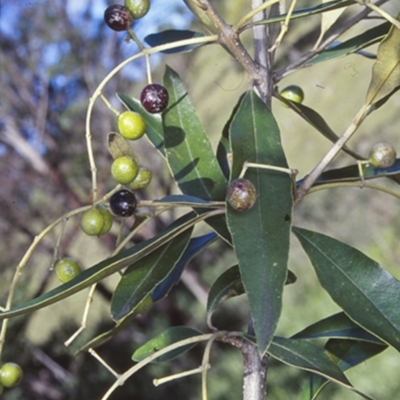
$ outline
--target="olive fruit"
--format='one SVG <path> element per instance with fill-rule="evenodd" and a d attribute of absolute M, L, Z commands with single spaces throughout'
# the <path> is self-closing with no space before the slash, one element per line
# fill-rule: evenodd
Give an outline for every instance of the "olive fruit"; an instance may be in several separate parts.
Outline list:
<path fill-rule="evenodd" d="M 119 131 L 123 137 L 129 140 L 136 140 L 142 137 L 146 131 L 146 125 L 145 121 L 141 115 L 135 112 L 131 111 L 125 111 L 118 116 L 118 127 Z"/>
<path fill-rule="evenodd" d="M 302 103 L 304 99 L 304 93 L 300 86 L 294 85 L 290 85 L 283 89 L 280 93 L 280 95 L 286 99 L 296 103 Z"/>
<path fill-rule="evenodd" d="M 134 193 L 125 189 L 123 189 L 116 192 L 111 196 L 110 201 L 110 206 L 111 210 L 115 215 L 123 217 L 128 217 L 133 215 L 137 205 L 137 201 Z"/>
<path fill-rule="evenodd" d="M 81 224 L 81 228 L 87 235 L 94 236 L 100 235 L 102 231 L 104 223 L 104 218 L 101 212 L 96 208 L 92 208 L 84 213 L 82 216 L 80 224 Z"/>
<path fill-rule="evenodd" d="M 0 384 L 4 386 L 5 387 L 10 388 L 14 387 L 18 385 L 22 379 L 23 375 L 23 372 L 20 366 L 17 364 L 11 362 L 9 363 L 5 363 L 0 369 Z"/>
<path fill-rule="evenodd" d="M 140 98 L 142 106 L 150 113 L 159 113 L 165 110 L 168 105 L 169 95 L 167 89 L 163 85 L 156 83 L 152 83 L 154 84 L 149 84 L 143 88 Z"/>
<path fill-rule="evenodd" d="M 131 24 L 133 20 L 132 16 L 128 8 L 124 6 L 120 5 L 111 5 L 105 10 L 104 15 L 104 20 L 108 27 L 115 31 L 123 31 L 128 29 Z"/>
<path fill-rule="evenodd" d="M 257 195 L 256 193 L 256 189 L 252 183 L 247 179 L 239 178 L 232 181 L 228 187 L 226 199 L 232 208 L 238 211 L 245 211 L 253 207 L 255 203 Z"/>
<path fill-rule="evenodd" d="M 59 280 L 63 283 L 67 282 L 74 278 L 75 277 L 80 273 L 82 269 L 80 265 L 75 259 L 68 257 L 66 257 L 57 263 L 55 268 L 56 274 Z"/>
<path fill-rule="evenodd" d="M 133 17 L 133 18 L 138 19 L 143 17 L 149 11 L 150 7 L 150 0 L 125 0 L 124 4 L 130 11 Z"/>
<path fill-rule="evenodd" d="M 152 174 L 150 170 L 145 167 L 139 167 L 139 171 L 137 175 L 133 181 L 128 185 L 129 189 L 133 190 L 137 190 L 146 188 L 150 183 L 152 178 Z"/>
<path fill-rule="evenodd" d="M 106 206 L 102 205 L 98 205 L 96 208 L 99 210 L 102 215 L 103 219 L 103 225 L 99 235 L 103 235 L 109 232 L 111 228 L 113 223 L 113 219 L 111 214 L 108 210 Z"/>
<path fill-rule="evenodd" d="M 111 169 L 111 173 L 116 182 L 123 184 L 127 184 L 133 181 L 137 175 L 139 171 L 139 167 L 135 160 L 128 156 L 121 156 L 123 157 L 116 158 L 112 164 Z"/>
<path fill-rule="evenodd" d="M 387 168 L 391 166 L 395 163 L 396 159 L 396 151 L 392 145 L 384 142 L 375 145 L 370 152 L 369 157 L 369 161 L 374 167 L 381 168 Z"/>

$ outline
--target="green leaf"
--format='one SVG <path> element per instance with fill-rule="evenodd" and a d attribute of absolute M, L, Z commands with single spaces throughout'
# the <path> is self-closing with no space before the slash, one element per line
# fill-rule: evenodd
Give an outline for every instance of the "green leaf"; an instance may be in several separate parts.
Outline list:
<path fill-rule="evenodd" d="M 226 178 L 229 179 L 230 171 L 230 164 L 228 159 L 231 155 L 230 139 L 229 138 L 230 134 L 229 133 L 231 124 L 233 119 L 236 114 L 245 93 L 240 96 L 238 101 L 234 107 L 230 116 L 227 122 L 225 123 L 220 140 L 217 147 L 217 158 L 220 166 Z"/>
<path fill-rule="evenodd" d="M 400 314 L 399 310 L 400 294 L 400 282 L 391 275 L 377 263 L 355 249 L 341 242 L 327 236 L 300 228 L 292 228 L 311 261 L 321 284 L 333 299 L 351 319 L 368 331 L 400 351 Z"/>
<path fill-rule="evenodd" d="M 158 351 L 163 349 L 170 345 L 182 340 L 188 339 L 192 337 L 201 335 L 203 333 L 193 328 L 182 326 L 178 326 L 176 327 L 171 327 L 166 330 L 156 337 L 147 342 L 135 351 L 132 357 L 133 361 L 139 362 Z M 194 343 L 174 350 L 156 359 L 155 362 L 160 362 L 169 361 L 194 347 L 198 343 Z"/>
<path fill-rule="evenodd" d="M 339 138 L 334 132 L 328 125 L 321 115 L 314 110 L 297 102 L 289 101 L 276 93 L 275 96 L 279 98 L 283 102 L 287 105 L 301 117 L 318 131 L 329 140 L 334 144 Z M 361 156 L 351 150 L 347 146 L 343 146 L 342 150 L 351 156 L 357 159 L 363 159 Z"/>
<path fill-rule="evenodd" d="M 387 22 L 385 22 L 362 33 L 346 41 L 328 48 L 327 49 L 310 60 L 304 65 L 308 66 L 313 65 L 321 62 L 333 59 L 355 53 L 366 47 L 381 41 L 385 37 L 389 31 L 391 24 Z"/>
<path fill-rule="evenodd" d="M 175 71 L 167 67 L 164 78 L 164 84 L 170 95 L 169 107 L 163 114 L 165 148 L 168 165 L 183 194 L 192 196 L 207 200 L 225 200 L 227 181 L 212 150 L 211 144 L 197 116 L 194 108 L 189 99 L 188 94 L 180 78 Z M 225 217 L 220 215 L 206 221 L 225 241 L 230 242 L 230 235 L 225 222 Z M 200 213 L 204 210 L 194 210 Z"/>
<path fill-rule="evenodd" d="M 345 313 L 341 312 L 340 313 L 330 316 L 311 325 L 291 337 L 297 339 L 327 338 L 343 338 L 370 342 L 382 345 L 382 342 L 374 336 L 364 330 L 358 325 L 353 322 Z"/>
<path fill-rule="evenodd" d="M 114 160 L 120 157 L 124 156 L 128 156 L 133 158 L 138 163 L 138 159 L 135 153 L 131 147 L 128 141 L 118 133 L 112 132 L 109 133 L 107 138 L 109 151 Z"/>
<path fill-rule="evenodd" d="M 345 167 L 339 168 L 326 171 L 321 175 L 315 183 L 314 186 L 316 186 L 328 183 L 341 182 L 360 182 L 361 179 L 359 170 L 358 165 L 352 165 Z M 391 167 L 385 168 L 377 168 L 371 165 L 372 164 L 362 166 L 363 174 L 364 179 L 367 180 L 398 175 L 400 172 L 400 159 L 396 159 L 395 163 Z"/>
<path fill-rule="evenodd" d="M 343 8 L 338 8 L 324 12 L 321 17 L 321 29 L 319 37 L 316 44 L 313 48 L 317 47 L 322 40 L 324 35 L 333 24 L 335 23 L 345 10 L 344 6 Z M 326 0 L 322 0 L 322 4 L 330 3 L 330 1 Z"/>
<path fill-rule="evenodd" d="M 380 344 L 362 341 L 358 341 L 345 339 L 330 339 L 325 346 L 326 351 L 328 351 L 341 370 L 345 371 L 364 362 L 368 359 L 373 357 L 385 350 L 388 346 L 382 343 Z"/>
<path fill-rule="evenodd" d="M 200 198 L 192 196 L 186 195 L 169 195 L 157 200 L 156 201 L 156 202 L 167 203 L 173 203 L 186 204 L 193 207 L 202 207 L 207 205 L 211 208 L 216 208 L 214 204 L 208 200 L 204 200 Z"/>
<path fill-rule="evenodd" d="M 212 315 L 219 305 L 230 298 L 244 294 L 245 292 L 241 278 L 239 267 L 237 265 L 230 268 L 220 275 L 213 284 L 209 292 L 207 304 L 207 323 L 209 327 L 213 326 L 211 319 Z M 288 270 L 288 276 L 286 280 L 286 285 L 294 283 L 297 279 L 292 271 Z"/>
<path fill-rule="evenodd" d="M 346 387 L 351 387 L 350 383 L 340 369 L 328 356 L 324 349 L 321 348 L 304 340 L 288 339 L 275 336 L 268 350 L 269 355 L 284 363 L 303 370 L 310 371 L 336 382 Z"/>
<path fill-rule="evenodd" d="M 292 14 L 290 20 L 306 17 L 312 15 L 323 13 L 328 11 L 346 7 L 355 3 L 355 0 L 334 0 L 323 4 L 319 4 L 315 6 L 307 8 L 295 10 Z M 258 22 L 251 25 L 261 25 L 273 23 L 283 21 L 286 19 L 287 14 L 285 13 Z"/>
<path fill-rule="evenodd" d="M 177 220 L 162 232 L 150 239 L 142 242 L 128 249 L 122 251 L 116 255 L 101 262 L 83 271 L 70 281 L 61 285 L 54 289 L 40 296 L 21 305 L 0 313 L 0 320 L 28 313 L 55 303 L 80 291 L 126 267 L 138 261 L 181 233 L 190 228 L 196 223 L 204 219 L 206 215 L 196 215 L 193 213 L 188 213 Z"/>
<path fill-rule="evenodd" d="M 372 78 L 367 92 L 366 103 L 368 105 L 375 103 L 384 98 L 389 94 L 400 88 L 400 30 L 394 26 L 392 26 L 388 34 L 378 47 L 377 59 L 373 67 L 372 74 Z"/>
<path fill-rule="evenodd" d="M 74 353 L 76 354 L 87 351 L 91 348 L 95 348 L 100 346 L 107 342 L 113 338 L 129 324 L 131 324 L 131 320 L 136 316 L 144 312 L 143 307 L 147 309 L 152 302 L 150 295 L 142 300 L 130 313 L 116 323 L 114 327 L 109 330 L 98 335 L 82 346 Z"/>
<path fill-rule="evenodd" d="M 165 157 L 163 128 L 161 114 L 152 114 L 146 111 L 142 106 L 139 100 L 136 99 L 121 93 L 118 93 L 117 96 L 127 109 L 139 113 L 143 117 L 146 123 L 146 135 L 149 140 L 160 153 L 164 157 Z"/>
<path fill-rule="evenodd" d="M 111 309 L 112 318 L 117 321 L 129 314 L 147 295 L 149 295 L 158 284 L 165 279 L 172 270 L 187 246 L 193 229 L 188 229 L 134 264 L 130 265 L 124 273 L 112 296 Z"/>
<path fill-rule="evenodd" d="M 331 358 L 339 367 L 343 372 L 362 363 L 386 349 L 386 345 L 379 345 L 374 343 L 364 342 L 358 342 L 353 340 L 339 339 L 330 339 L 325 346 L 325 349 L 329 354 Z M 317 398 L 321 392 L 330 382 L 330 381 L 319 375 L 311 374 L 309 381 L 305 387 L 299 400 L 313 400 Z M 351 389 L 354 391 L 365 399 L 372 399 L 369 396 L 357 390 Z"/>
<path fill-rule="evenodd" d="M 243 283 L 248 297 L 252 319 L 260 353 L 264 354 L 272 339 L 280 316 L 282 304 L 282 293 L 286 278 L 293 199 L 292 194 L 293 189 L 291 177 L 287 173 L 251 167 L 244 176 L 253 183 L 257 192 L 257 200 L 254 207 L 244 212 L 238 212 L 227 205 L 227 219 L 240 269 Z M 231 147 L 233 152 L 232 179 L 239 177 L 244 161 L 287 168 L 287 163 L 281 144 L 279 129 L 271 112 L 253 91 L 249 91 L 243 98 L 231 125 L 230 133 Z"/>
<path fill-rule="evenodd" d="M 213 313 L 221 303 L 229 298 L 236 296 L 242 295 L 245 291 L 242 282 L 239 268 L 237 265 L 230 268 L 220 275 L 214 283 L 211 288 L 209 292 L 207 303 L 207 323 L 209 327 L 213 326 L 211 319 Z"/>
<path fill-rule="evenodd" d="M 166 30 L 157 33 L 148 35 L 144 39 L 146 43 L 153 47 L 170 43 L 176 42 L 182 40 L 195 38 L 200 37 L 204 37 L 204 33 L 187 30 Z M 175 48 L 162 51 L 160 53 L 169 54 L 183 52 L 188 52 L 193 50 L 199 47 L 204 45 L 204 43 L 199 43 L 195 44 L 177 47 Z"/>
<path fill-rule="evenodd" d="M 169 102 L 170 106 L 163 115 L 165 147 L 168 165 L 181 190 L 185 194 L 208 200 L 224 200 L 226 192 L 227 183 L 212 149 L 211 144 L 197 116 L 194 108 L 189 99 L 188 94 L 180 78 L 176 72 L 167 66 L 164 78 L 164 85 L 168 90 L 170 98 Z"/>
<path fill-rule="evenodd" d="M 215 242 L 218 237 L 215 232 L 210 232 L 210 233 L 203 235 L 191 238 L 188 245 L 176 264 L 170 274 L 158 285 L 154 289 L 152 293 L 152 300 L 157 301 L 167 296 L 172 287 L 176 285 L 179 281 L 181 277 L 183 271 L 186 266 L 190 261 L 190 260 L 202 251 L 212 243 Z"/>

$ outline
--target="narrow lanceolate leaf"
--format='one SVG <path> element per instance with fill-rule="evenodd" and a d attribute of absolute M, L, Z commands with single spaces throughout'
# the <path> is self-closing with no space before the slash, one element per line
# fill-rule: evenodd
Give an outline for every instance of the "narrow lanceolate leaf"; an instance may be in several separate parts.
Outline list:
<path fill-rule="evenodd" d="M 313 185 L 316 186 L 329 183 L 340 182 L 360 182 L 361 179 L 360 172 L 358 165 L 353 165 L 349 166 L 325 171 L 318 179 Z M 365 180 L 367 180 L 385 177 L 390 177 L 394 178 L 394 175 L 400 175 L 400 159 L 396 159 L 395 163 L 391 166 L 386 168 L 376 168 L 370 164 L 362 165 L 363 176 Z"/>
<path fill-rule="evenodd" d="M 293 198 L 292 193 L 293 189 L 291 177 L 285 172 L 259 168 L 250 168 L 244 176 L 253 183 L 257 192 L 257 198 L 254 207 L 244 212 L 239 212 L 227 205 L 227 216 L 228 226 L 231 233 L 243 283 L 248 297 L 252 319 L 260 353 L 264 354 L 272 339 L 280 316 L 282 303 L 282 292 L 286 280 Z M 231 178 L 239 177 L 244 161 L 279 167 L 287 168 L 287 163 L 281 144 L 279 129 L 271 112 L 253 91 L 249 91 L 243 98 L 236 114 L 232 121 L 230 132 L 231 147 L 233 154 Z"/>
<path fill-rule="evenodd" d="M 343 338 L 355 340 L 366 341 L 382 345 L 383 344 L 380 340 L 363 329 L 349 318 L 345 313 L 341 312 L 319 321 L 311 325 L 291 337 L 297 339 L 329 338 Z"/>
<path fill-rule="evenodd" d="M 146 133 L 147 137 L 154 147 L 159 151 L 162 156 L 165 156 L 164 145 L 164 139 L 162 121 L 160 114 L 152 114 L 146 111 L 142 106 L 139 100 L 131 97 L 124 94 L 118 93 L 117 95 L 120 100 L 128 110 L 136 112 L 140 114 L 144 119 L 146 123 Z"/>
<path fill-rule="evenodd" d="M 145 37 L 144 39 L 146 43 L 153 47 L 157 46 L 176 42 L 182 40 L 196 38 L 200 37 L 204 37 L 204 33 L 194 31 L 186 30 L 164 30 L 166 31 L 159 32 L 155 34 L 151 34 Z M 162 51 L 161 53 L 169 54 L 183 52 L 188 52 L 193 50 L 199 47 L 204 45 L 204 43 L 196 43 L 198 44 L 185 45 Z"/>
<path fill-rule="evenodd" d="M 289 101 L 279 95 L 279 99 L 287 105 L 294 111 L 302 118 L 312 126 L 324 136 L 334 144 L 339 138 L 326 122 L 321 115 L 314 110 L 297 102 Z M 362 157 L 348 148 L 347 146 L 343 146 L 342 150 L 353 157 L 357 159 L 362 159 Z"/>
<path fill-rule="evenodd" d="M 291 16 L 291 20 L 299 18 L 308 17 L 308 16 L 323 13 L 331 10 L 335 10 L 341 8 L 346 7 L 355 3 L 355 0 L 333 0 L 324 4 L 320 4 L 307 8 L 294 10 Z M 269 24 L 286 20 L 287 13 L 274 16 L 269 18 L 252 24 L 253 25 Z"/>
<path fill-rule="evenodd" d="M 188 213 L 177 220 L 162 232 L 150 239 L 142 242 L 128 249 L 122 251 L 116 255 L 105 260 L 83 271 L 70 281 L 61 285 L 54 289 L 40 296 L 21 305 L 0 313 L 0 320 L 28 313 L 55 303 L 78 292 L 107 277 L 141 259 L 149 254 L 181 233 L 189 229 L 197 222 L 205 219 L 206 215 L 195 215 L 195 213 Z"/>
<path fill-rule="evenodd" d="M 164 78 L 164 84 L 170 95 L 169 106 L 163 116 L 165 148 L 168 164 L 181 190 L 185 194 L 208 200 L 224 200 L 226 192 L 226 179 L 223 174 L 212 149 L 211 144 L 190 100 L 186 89 L 177 73 L 167 66 Z"/>
<path fill-rule="evenodd" d="M 113 294 L 111 305 L 111 312 L 113 319 L 117 321 L 129 314 L 146 296 L 150 294 L 157 285 L 167 277 L 179 260 L 189 241 L 193 229 L 189 229 L 173 239 L 137 262 L 129 266 L 123 275 Z"/>
<path fill-rule="evenodd" d="M 209 327 L 213 327 L 211 319 L 214 312 L 221 303 L 232 297 L 239 296 L 245 293 L 240 273 L 239 267 L 237 265 L 230 268 L 220 275 L 213 284 L 209 292 L 207 303 L 207 323 Z M 288 274 L 285 285 L 293 284 L 297 278 L 293 272 L 288 269 Z"/>
<path fill-rule="evenodd" d="M 345 41 L 328 47 L 327 49 L 310 60 L 304 65 L 313 65 L 317 63 L 359 52 L 362 54 L 361 49 L 381 41 L 386 36 L 392 24 L 386 22 L 363 32 L 363 33 Z"/>
<path fill-rule="evenodd" d="M 168 109 L 163 113 L 164 142 L 167 161 L 170 169 L 182 192 L 187 195 L 198 197 L 205 200 L 225 200 L 227 181 L 212 150 L 211 144 L 191 102 L 182 81 L 176 72 L 167 67 L 164 77 L 164 85 L 167 89 L 170 97 Z M 227 229 L 224 216 L 218 216 L 206 222 L 225 240 L 230 243 L 230 235 Z M 195 212 L 202 212 L 200 209 Z"/>
<path fill-rule="evenodd" d="M 173 286 L 179 282 L 180 278 L 185 267 L 193 257 L 194 257 L 212 243 L 218 238 L 217 234 L 215 232 L 211 232 L 211 233 L 190 239 L 189 243 L 187 247 L 179 259 L 177 263 L 173 269 L 167 277 L 155 287 L 152 293 L 152 299 L 154 302 L 159 300 L 167 295 Z"/>
<path fill-rule="evenodd" d="M 315 46 L 316 47 L 317 47 L 323 38 L 324 35 L 333 24 L 335 23 L 345 10 L 346 8 L 342 7 L 344 8 L 340 8 L 324 12 L 322 15 L 321 20 L 321 28 L 320 35 Z M 330 3 L 332 1 L 328 0 L 322 0 L 322 4 Z"/>
<path fill-rule="evenodd" d="M 207 303 L 207 323 L 211 328 L 212 324 L 211 319 L 212 315 L 219 305 L 219 304 L 228 299 L 232 297 L 242 295 L 245 291 L 242 282 L 239 267 L 237 266 L 233 266 L 219 276 L 212 286 L 209 293 Z"/>
<path fill-rule="evenodd" d="M 330 339 L 325 346 L 325 350 L 328 351 L 341 370 L 345 371 L 364 362 L 368 359 L 380 353 L 386 349 L 388 345 L 360 341 L 341 339 Z"/>
<path fill-rule="evenodd" d="M 372 77 L 366 98 L 366 104 L 369 105 L 377 102 L 400 88 L 400 30 L 394 26 L 392 26 L 386 38 L 381 43 L 378 48 L 377 59 L 373 67 L 372 73 Z"/>
<path fill-rule="evenodd" d="M 182 340 L 188 339 L 192 337 L 201 335 L 203 333 L 193 328 L 183 326 L 177 326 L 175 327 L 171 327 L 147 342 L 135 351 L 132 357 L 133 361 L 139 362 L 158 351 L 163 349 L 170 345 Z M 156 359 L 155 362 L 159 362 L 168 361 L 180 355 L 194 347 L 198 343 L 194 343 L 174 350 Z"/>
<path fill-rule="evenodd" d="M 343 372 L 364 362 L 385 350 L 388 346 L 365 342 L 360 342 L 352 340 L 342 339 L 330 339 L 325 346 L 325 349 L 333 360 Z M 317 399 L 322 390 L 331 382 L 322 376 L 320 375 L 311 374 L 309 381 L 304 388 L 304 389 L 299 400 L 313 400 Z M 369 396 L 357 390 L 353 389 L 352 390 L 365 399 L 372 399 Z"/>
<path fill-rule="evenodd" d="M 378 264 L 357 250 L 341 242 L 327 236 L 300 228 L 294 228 L 293 230 L 311 261 L 321 284 L 333 299 L 353 321 L 388 344 L 400 351 L 400 314 L 398 306 L 400 302 L 400 281 L 397 280 Z"/>
<path fill-rule="evenodd" d="M 348 387 L 352 386 L 340 369 L 328 356 L 324 349 L 319 347 L 304 340 L 288 339 L 275 336 L 268 350 L 269 355 L 286 364 L 321 375 L 342 385 Z"/>

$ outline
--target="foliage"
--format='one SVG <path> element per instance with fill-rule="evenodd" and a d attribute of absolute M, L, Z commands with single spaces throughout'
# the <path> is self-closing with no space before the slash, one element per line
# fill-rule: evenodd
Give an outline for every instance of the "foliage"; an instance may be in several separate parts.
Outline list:
<path fill-rule="evenodd" d="M 332 382 L 366 399 L 373 398 L 354 386 L 345 372 L 388 349 L 400 350 L 399 281 L 389 270 L 347 243 L 319 232 L 293 225 L 297 211 L 313 192 L 341 187 L 371 188 L 399 199 L 400 158 L 386 168 L 373 167 L 369 160 L 350 148 L 348 142 L 370 116 L 392 106 L 391 100 L 400 88 L 400 19 L 385 12 L 377 5 L 355 1 L 335 0 L 294 9 L 296 2 L 282 15 L 274 8 L 279 2 L 252 1 L 253 12 L 243 13 L 237 22 L 230 26 L 209 0 L 184 0 L 207 33 L 172 29 L 150 34 L 144 41 L 151 47 L 144 47 L 133 31 L 128 29 L 126 47 L 135 41 L 139 50 L 115 66 L 95 88 L 89 99 L 84 130 L 90 170 L 80 187 L 90 192 L 89 197 L 74 191 L 44 157 L 31 145 L 35 157 L 28 159 L 36 170 L 67 191 L 69 211 L 51 221 L 46 218 L 37 224 L 41 229 L 18 264 L 0 318 L 3 322 L 0 339 L 1 351 L 10 321 L 15 317 L 30 314 L 56 303 L 68 301 L 69 297 L 90 287 L 81 327 L 65 344 L 69 345 L 78 339 L 77 351 L 92 354 L 117 377 L 101 399 L 108 399 L 135 374 L 150 363 L 169 362 L 205 342 L 201 364 L 197 367 L 182 363 L 184 371 L 154 381 L 156 385 L 201 373 L 202 399 L 208 398 L 207 378 L 213 374 L 215 342 L 227 343 L 242 352 L 245 369 L 243 399 L 263 399 L 268 389 L 263 381 L 274 365 L 268 367 L 271 360 L 294 367 L 306 374 L 308 382 L 296 394 L 296 398 L 315 400 Z M 151 166 L 137 144 L 132 144 L 112 129 L 109 123 L 102 124 L 97 121 L 96 101 L 101 100 L 115 119 L 120 115 L 105 85 L 118 79 L 123 67 L 145 60 L 149 83 L 153 78 L 149 59 L 157 53 L 174 54 L 211 51 L 212 43 L 231 55 L 250 80 L 250 86 L 235 98 L 232 111 L 226 109 L 216 151 L 191 99 L 190 87 L 175 69 L 167 65 L 161 81 L 169 94 L 168 108 L 160 114 L 148 114 L 137 97 L 114 88 L 122 106 L 141 115 L 146 123 L 146 138 L 153 148 L 155 164 L 162 159 L 179 190 L 178 194 L 166 190 L 161 176 L 158 181 L 159 190 L 151 194 L 153 200 L 145 200 L 141 191 L 134 218 L 116 219 L 117 229 L 106 235 L 105 243 L 112 246 L 111 252 L 64 284 L 44 291 L 46 280 L 36 294 L 14 306 L 15 294 L 24 283 L 21 279 L 42 243 L 54 250 L 49 265 L 51 269 L 65 252 L 70 226 L 77 223 L 82 213 L 108 201 L 121 185 L 113 186 L 102 164 L 110 164 L 106 151 L 114 158 L 127 156 Z M 193 256 L 215 252 L 217 244 L 229 248 L 234 255 L 232 264 L 216 275 L 207 296 L 207 310 L 202 327 L 170 323 L 161 333 L 156 329 L 150 330 L 143 345 L 131 351 L 134 364 L 124 367 L 124 372 L 118 375 L 94 349 L 114 341 L 137 318 L 143 318 L 152 308 L 174 296 L 174 288 Z M 365 86 L 365 99 L 341 135 L 337 135 L 324 116 L 311 107 L 288 100 L 280 95 L 278 85 L 283 78 L 305 67 L 311 69 L 339 57 L 372 57 L 371 79 Z M 320 319 L 293 335 L 278 330 L 285 309 L 284 298 L 288 285 L 295 291 L 300 273 L 290 271 L 291 233 L 297 238 L 314 269 L 321 287 L 339 307 L 340 312 Z M 298 116 L 333 144 L 303 178 L 296 181 L 299 170 L 289 168 L 278 117 L 272 105 L 272 97 L 287 105 L 294 118 Z M 274 54 L 289 41 L 292 21 L 307 21 L 315 14 L 321 14 L 321 34 L 316 43 L 293 60 L 280 59 Z M 107 288 L 112 326 L 88 338 L 83 335 L 95 286 Z M 253 208 L 242 212 L 233 209 L 225 200 L 228 183 L 239 177 L 249 179 L 256 189 L 257 199 Z M 226 299 L 245 294 L 249 312 L 238 328 L 226 327 L 218 311 Z M 338 37 L 367 18 L 373 10 L 383 21 L 364 32 L 338 43 Z M 13 115 L 4 119 L 3 143 L 22 153 L 24 142 L 12 140 Z M 353 159 L 350 165 L 335 168 L 333 161 L 341 151 Z M 240 34 L 251 29 L 255 38 L 253 59 L 248 45 Z M 107 138 L 101 143 L 95 131 L 108 130 Z M 110 290 L 108 277 L 121 274 Z M 388 182 L 391 186 L 371 184 L 377 178 Z M 352 4 L 357 6 L 357 14 L 345 14 Z M 370 53 L 362 49 L 376 44 L 377 49 Z M 56 165 L 68 155 L 58 154 Z M 67 114 L 65 123 L 72 124 Z M 203 269 L 209 269 L 205 259 Z M 294 313 L 291 318 L 302 319 Z"/>

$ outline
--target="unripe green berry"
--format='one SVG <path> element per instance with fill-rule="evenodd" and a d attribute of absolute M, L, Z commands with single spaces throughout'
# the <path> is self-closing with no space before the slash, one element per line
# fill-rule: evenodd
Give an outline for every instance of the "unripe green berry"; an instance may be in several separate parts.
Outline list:
<path fill-rule="evenodd" d="M 369 157 L 370 157 L 369 161 L 374 167 L 381 168 L 387 168 L 391 166 L 395 163 L 396 159 L 396 151 L 392 145 L 384 142 L 375 145 L 371 151 Z"/>
<path fill-rule="evenodd" d="M 114 160 L 111 167 L 111 173 L 116 182 L 123 184 L 127 184 L 133 181 L 137 175 L 139 171 L 139 167 L 135 160 L 130 157 L 126 156 L 122 156 Z"/>
<path fill-rule="evenodd" d="M 96 208 L 99 210 L 102 215 L 103 219 L 103 226 L 99 234 L 100 236 L 109 232 L 111 228 L 113 223 L 113 219 L 111 214 L 105 205 L 98 205 Z"/>
<path fill-rule="evenodd" d="M 134 190 L 138 190 L 146 188 L 150 183 L 152 178 L 152 174 L 150 170 L 145 167 L 139 167 L 139 171 L 137 175 L 133 181 L 128 185 L 129 189 Z"/>
<path fill-rule="evenodd" d="M 104 218 L 101 212 L 97 208 L 93 208 L 83 213 L 81 220 L 81 228 L 87 235 L 94 236 L 100 235 L 102 231 L 104 223 Z"/>
<path fill-rule="evenodd" d="M 280 93 L 280 95 L 286 99 L 296 103 L 302 103 L 304 99 L 304 93 L 300 86 L 294 85 L 290 85 L 283 89 Z"/>
<path fill-rule="evenodd" d="M 137 19 L 141 18 L 149 11 L 150 5 L 150 0 L 125 0 L 125 7 L 127 7 L 130 11 L 133 17 L 133 18 Z"/>
<path fill-rule="evenodd" d="M 123 137 L 129 140 L 136 140 L 140 138 L 145 134 L 146 130 L 146 123 L 143 117 L 139 114 L 135 112 L 131 111 L 125 111 L 118 116 L 118 127 L 119 131 Z"/>
<path fill-rule="evenodd" d="M 21 368 L 18 364 L 12 363 L 11 362 L 3 365 L 0 370 L 0 384 L 4 386 L 5 387 L 10 388 L 14 387 L 18 385 L 22 379 L 23 375 L 23 372 Z"/>
<path fill-rule="evenodd" d="M 226 199 L 230 206 L 234 209 L 238 211 L 245 211 L 253 207 L 256 201 L 257 196 L 256 189 L 252 183 L 248 180 L 243 178 L 239 178 L 232 181 L 228 187 Z"/>
<path fill-rule="evenodd" d="M 80 273 L 82 269 L 80 265 L 75 259 L 68 257 L 66 257 L 58 262 L 55 268 L 56 274 L 59 280 L 63 283 L 67 282 L 74 278 L 75 277 Z"/>

